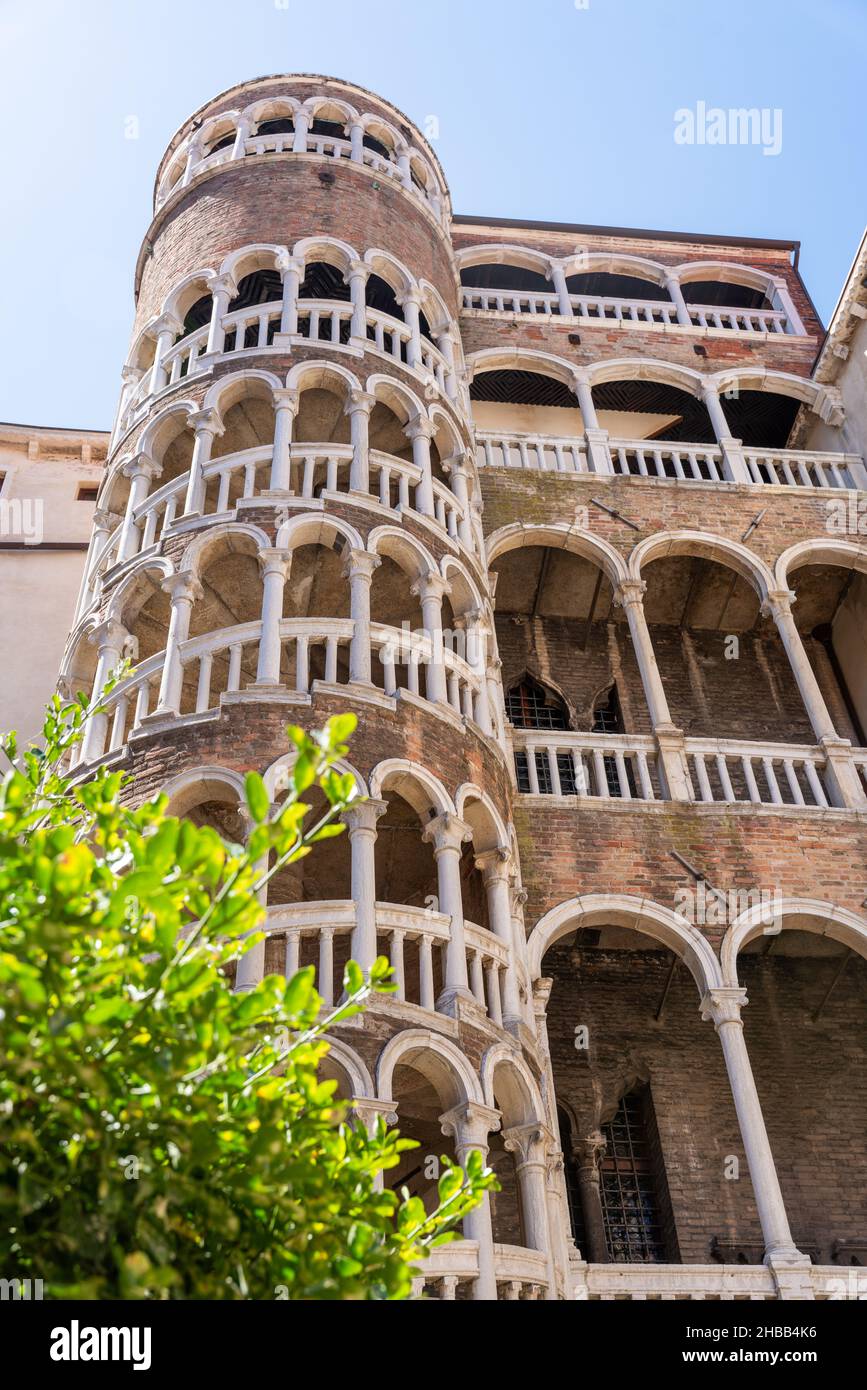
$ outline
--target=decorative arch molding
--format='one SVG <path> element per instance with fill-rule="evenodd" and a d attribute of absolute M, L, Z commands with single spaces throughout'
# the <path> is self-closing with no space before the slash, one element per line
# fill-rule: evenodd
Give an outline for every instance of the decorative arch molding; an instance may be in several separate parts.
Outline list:
<path fill-rule="evenodd" d="M 466 363 L 469 382 L 478 375 L 489 371 L 510 370 L 520 370 L 538 373 L 556 380 L 573 389 L 580 369 L 568 361 L 550 353 L 535 349 L 493 347 L 470 354 Z M 579 405 L 576 398 L 576 410 Z"/>
<path fill-rule="evenodd" d="M 328 1055 L 345 1074 L 351 1088 L 351 1099 L 373 1099 L 375 1095 L 375 1087 L 373 1078 L 366 1064 L 357 1052 L 340 1039 L 329 1035 L 327 1039 L 328 1047 Z"/>
<path fill-rule="evenodd" d="M 120 621 L 129 593 L 144 576 L 151 573 L 159 575 L 161 580 L 169 577 L 176 572 L 170 559 L 164 556 L 150 556 L 135 562 L 112 592 L 107 605 L 106 617 L 113 621 Z"/>
<path fill-rule="evenodd" d="M 456 612 L 456 616 L 462 616 L 467 609 L 473 609 L 484 610 L 485 601 L 476 581 L 465 564 L 460 558 L 447 553 L 443 558 L 440 565 L 440 573 L 447 582 L 451 582 L 450 575 L 454 575 L 457 588 L 452 590 L 452 607 L 455 612 L 455 599 L 459 590 L 465 587 L 469 594 L 469 602 L 462 607 L 460 613 Z"/>
<path fill-rule="evenodd" d="M 296 242 L 291 249 L 291 257 L 306 265 L 315 261 L 324 261 L 345 272 L 349 269 L 350 264 L 360 259 L 358 251 L 351 245 L 339 238 L 323 234 L 309 236 Z"/>
<path fill-rule="evenodd" d="M 867 960 L 867 918 L 849 910 L 818 899 L 792 897 L 783 899 L 782 903 L 774 902 L 771 907 L 775 928 L 804 931 L 816 935 L 825 936 L 846 946 Z M 731 987 L 739 987 L 737 964 L 740 951 L 751 941 L 763 934 L 768 925 L 769 904 L 758 903 L 740 915 L 728 928 L 720 950 L 721 963 L 724 983 Z"/>
<path fill-rule="evenodd" d="M 198 402 L 190 398 L 184 398 L 172 402 L 161 409 L 148 422 L 138 439 L 136 447 L 130 452 L 143 454 L 152 458 L 156 442 L 162 434 L 165 426 L 175 416 L 183 416 L 183 423 L 177 433 L 188 427 L 188 417 L 201 408 Z"/>
<path fill-rule="evenodd" d="M 211 284 L 216 277 L 216 272 L 209 266 L 189 273 L 178 283 L 172 289 L 163 302 L 159 315 L 141 330 L 144 335 L 154 336 L 155 332 L 154 326 L 163 317 L 177 318 L 181 322 L 181 305 L 188 292 L 200 287 L 203 291 L 202 298 L 211 292 Z"/>
<path fill-rule="evenodd" d="M 482 852 L 501 847 L 506 853 L 510 853 L 510 840 L 508 827 L 490 797 L 475 783 L 465 782 L 459 788 L 455 797 L 455 804 L 458 816 L 469 824 L 473 832 L 473 842 L 476 852 Z M 481 808 L 481 818 L 474 810 L 472 802 L 478 803 Z M 486 829 L 482 822 L 486 817 L 490 826 Z"/>
<path fill-rule="evenodd" d="M 176 775 L 162 789 L 169 798 L 168 814 L 175 816 L 185 816 L 189 810 L 207 800 L 214 800 L 229 804 L 244 804 L 244 780 L 241 773 L 217 764 L 191 768 Z"/>
<path fill-rule="evenodd" d="M 590 561 L 600 567 L 615 588 L 630 577 L 626 561 L 610 543 L 579 528 L 561 523 L 550 525 L 532 525 L 517 521 L 501 528 L 487 538 L 486 547 L 489 566 L 502 555 L 519 548 L 539 546 L 566 550 Z"/>
<path fill-rule="evenodd" d="M 263 780 L 269 795 L 273 801 L 286 788 L 283 784 L 297 761 L 297 752 L 294 748 L 281 755 L 270 764 L 263 773 Z M 358 797 L 367 798 L 368 792 L 364 777 L 357 768 L 346 760 L 341 759 L 334 763 L 335 769 L 342 774 L 350 774 L 356 785 Z"/>
<path fill-rule="evenodd" d="M 289 254 L 286 245 L 271 243 L 252 243 L 236 249 L 228 254 L 220 264 L 219 276 L 228 278 L 236 288 L 245 275 L 261 269 L 280 269 L 280 260 Z"/>
<path fill-rule="evenodd" d="M 572 256 L 563 258 L 561 264 L 566 275 L 598 272 L 624 275 L 648 281 L 663 287 L 673 274 L 672 268 L 647 258 L 623 253 L 601 252 L 579 252 Z"/>
<path fill-rule="evenodd" d="M 424 820 L 432 808 L 437 814 L 457 814 L 454 801 L 439 779 L 421 764 L 405 759 L 392 758 L 381 761 L 372 770 L 369 780 L 371 798 L 377 800 L 385 799 L 390 789 L 404 798 Z"/>
<path fill-rule="evenodd" d="M 849 540 L 828 537 L 804 540 L 788 548 L 778 559 L 775 566 L 776 588 L 788 589 L 790 577 L 799 569 L 813 565 L 827 565 L 867 573 L 867 546 Z"/>
<path fill-rule="evenodd" d="M 364 252 L 363 261 L 372 273 L 377 275 L 388 283 L 398 297 L 405 296 L 419 288 L 416 279 L 402 261 L 391 253 L 377 248 L 370 248 Z"/>
<path fill-rule="evenodd" d="M 206 528 L 198 532 L 184 550 L 182 558 L 178 568 L 180 573 L 187 571 L 198 577 L 208 561 L 211 551 L 218 548 L 223 542 L 230 549 L 232 540 L 252 540 L 257 551 L 268 548 L 270 539 L 262 529 L 250 523 L 231 521 L 227 521 Z"/>
<path fill-rule="evenodd" d="M 340 112 L 344 117 L 346 123 L 359 118 L 359 110 L 346 100 L 329 94 L 320 94 L 308 98 L 300 105 L 299 110 L 307 112 L 313 119 L 323 107 L 330 107 Z"/>
<path fill-rule="evenodd" d="M 482 1058 L 480 1073 L 485 1105 L 501 1112 L 503 1129 L 533 1123 L 547 1124 L 545 1108 L 537 1083 L 524 1058 L 510 1044 L 498 1043 L 487 1048 Z M 499 1075 L 504 1077 L 503 1088 L 500 1094 L 500 1104 L 496 1104 L 495 1095 Z"/>
<path fill-rule="evenodd" d="M 580 895 L 562 903 L 545 914 L 531 931 L 528 940 L 528 962 L 531 979 L 540 979 L 544 954 L 558 940 L 576 929 L 607 925 L 620 926 L 647 935 L 673 951 L 689 969 L 702 997 L 711 989 L 720 987 L 724 983 L 720 964 L 709 943 L 699 930 L 678 913 L 650 900 L 619 894 Z"/>
<path fill-rule="evenodd" d="M 321 545 L 330 546 L 340 539 L 349 548 L 361 550 L 366 548 L 359 532 L 345 520 L 337 516 L 320 513 L 302 513 L 280 523 L 274 543 L 275 549 L 291 551 L 305 545 Z"/>
<path fill-rule="evenodd" d="M 658 359 L 646 357 L 601 360 L 588 365 L 586 371 L 592 387 L 614 381 L 651 381 L 677 388 L 697 398 L 701 398 L 703 388 L 713 380 L 692 369 Z"/>
<path fill-rule="evenodd" d="M 773 573 L 763 560 L 741 543 L 715 534 L 684 530 L 654 534 L 638 544 L 630 554 L 628 562 L 629 579 L 641 581 L 643 569 L 655 560 L 682 555 L 696 556 L 721 564 L 734 571 L 755 589 L 762 603 L 776 587 Z"/>
<path fill-rule="evenodd" d="M 769 272 L 742 264 L 725 261 L 695 261 L 682 263 L 668 269 L 668 274 L 673 275 L 683 284 L 699 281 L 713 281 L 726 284 L 735 284 L 762 291 L 771 299 L 775 285 L 775 277 Z"/>
<path fill-rule="evenodd" d="M 272 394 L 281 389 L 282 384 L 278 375 L 261 369 L 247 368 L 242 370 L 221 375 L 207 390 L 201 406 L 201 410 L 215 410 L 220 414 L 224 408 L 223 403 L 227 397 L 231 397 L 230 406 L 243 398 L 245 385 L 255 383 L 264 385 Z"/>
<path fill-rule="evenodd" d="M 806 405 L 810 410 L 827 418 L 839 409 L 837 398 L 828 388 L 808 378 L 770 369 L 745 365 L 731 367 L 704 379 L 719 394 L 734 388 L 779 394 L 795 399 Z"/>
<path fill-rule="evenodd" d="M 465 247 L 456 252 L 456 260 L 458 271 L 482 264 L 496 264 L 509 265 L 536 272 L 550 278 L 550 270 L 553 258 L 545 253 L 515 244 L 499 243 L 490 243 Z"/>
<path fill-rule="evenodd" d="M 288 115 L 293 118 L 302 105 L 300 100 L 290 95 L 258 99 L 244 108 L 241 113 L 242 118 L 249 121 L 253 126 L 265 119 L 275 119 L 282 115 Z"/>
<path fill-rule="evenodd" d="M 393 1085 L 394 1071 L 399 1064 L 411 1065 L 429 1080 L 437 1091 L 445 1111 L 467 1102 L 484 1103 L 481 1085 L 469 1060 L 453 1042 L 429 1030 L 423 1029 L 407 1029 L 396 1034 L 383 1048 L 377 1063 L 377 1095 L 380 1100 L 393 1101 Z"/>
<path fill-rule="evenodd" d="M 419 540 L 397 526 L 385 524 L 376 528 L 368 535 L 367 548 L 370 553 L 391 559 L 415 579 L 427 573 L 440 573 L 439 567 L 433 556 Z"/>
<path fill-rule="evenodd" d="M 427 411 L 418 396 L 404 383 L 384 373 L 373 373 L 367 379 L 363 390 L 378 401 L 388 406 L 399 418 L 403 415 L 402 423 L 408 423 L 414 420 L 427 418 Z"/>
<path fill-rule="evenodd" d="M 361 384 L 357 376 L 339 363 L 320 359 L 314 359 L 297 363 L 288 373 L 285 384 L 287 388 L 301 391 L 329 384 L 338 383 L 347 393 L 361 390 Z"/>

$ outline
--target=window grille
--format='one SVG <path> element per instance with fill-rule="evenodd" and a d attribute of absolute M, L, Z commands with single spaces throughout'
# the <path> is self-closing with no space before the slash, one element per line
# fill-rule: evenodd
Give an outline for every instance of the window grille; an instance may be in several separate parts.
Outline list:
<path fill-rule="evenodd" d="M 649 1091 L 646 1087 L 624 1096 L 613 1119 L 603 1129 L 607 1150 L 600 1166 L 600 1191 L 607 1248 L 611 1262 L 663 1262 L 666 1258 L 666 1229 L 671 1223 L 667 1189 Z"/>
<path fill-rule="evenodd" d="M 521 682 L 511 688 L 506 695 L 506 708 L 507 716 L 514 727 L 537 729 L 565 729 L 569 728 L 567 711 L 563 702 L 553 692 L 526 676 Z"/>

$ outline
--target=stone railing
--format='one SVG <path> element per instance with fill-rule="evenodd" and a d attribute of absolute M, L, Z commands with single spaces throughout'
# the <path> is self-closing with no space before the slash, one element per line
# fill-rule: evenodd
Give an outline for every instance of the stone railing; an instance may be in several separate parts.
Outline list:
<path fill-rule="evenodd" d="M 170 184 L 164 178 L 157 193 L 156 206 L 157 211 L 170 196 L 187 182 L 205 172 L 216 170 L 239 157 L 305 153 L 338 160 L 352 160 L 352 145 L 349 139 L 327 135 L 308 134 L 302 151 L 296 149 L 296 136 L 294 132 L 249 135 L 236 156 L 234 145 L 229 145 L 194 162 L 189 169 L 187 178 L 182 177 Z M 395 161 L 363 145 L 358 162 L 372 172 L 396 183 L 416 196 L 442 225 L 444 218 L 443 200 L 436 194 L 429 192 L 413 179 L 411 173 Z"/>
<path fill-rule="evenodd" d="M 668 797 L 653 736 L 516 729 L 511 730 L 518 790 L 526 794 L 648 801 Z M 686 738 L 683 745 L 688 783 L 694 802 L 824 808 L 837 805 L 826 773 L 827 757 L 820 747 L 714 739 Z M 853 759 L 867 785 L 867 753 L 854 752 Z"/>
<path fill-rule="evenodd" d="M 377 950 L 390 961 L 397 989 L 392 998 L 434 1013 L 445 982 L 445 956 L 449 943 L 450 917 L 426 908 L 381 902 L 376 904 Z M 328 1007 L 340 998 L 343 970 L 350 955 L 350 937 L 356 921 L 356 908 L 352 900 L 339 900 L 269 906 L 267 928 L 269 938 L 284 941 L 284 972 L 289 979 L 301 965 L 313 964 L 316 971 L 316 987 Z M 495 1025 L 502 1026 L 502 975 L 508 964 L 508 947 L 488 931 L 468 921 L 464 923 L 468 978 L 476 1003 Z"/>
<path fill-rule="evenodd" d="M 583 1264 L 580 1260 L 571 1262 L 571 1297 L 579 1300 L 602 1301 L 774 1301 L 781 1297 L 772 1270 L 766 1265 Z M 805 1271 L 807 1299 L 812 1286 L 812 1297 L 817 1301 L 862 1299 L 867 1287 L 861 1271 L 839 1266 L 812 1265 Z"/>
<path fill-rule="evenodd" d="M 568 294 L 572 319 L 603 321 L 612 326 L 623 327 L 661 325 L 681 330 L 689 327 L 730 332 L 779 335 L 793 332 L 787 313 L 778 309 L 742 309 L 696 304 L 686 304 L 690 325 L 678 322 L 677 307 L 673 301 Z M 463 287 L 462 306 L 465 311 L 495 312 L 524 315 L 568 317 L 561 310 L 559 296 L 553 292 Z"/>
<path fill-rule="evenodd" d="M 502 434 L 497 432 L 476 430 L 475 435 L 478 468 L 503 467 L 572 473 L 589 471 L 585 441 L 583 436 L 556 437 L 525 433 Z"/>
<path fill-rule="evenodd" d="M 807 451 L 746 447 L 734 441 L 723 448 L 717 444 L 610 438 L 601 431 L 590 449 L 583 433 L 566 438 L 532 433 L 475 430 L 478 468 L 508 467 L 529 470 L 654 478 L 662 480 L 725 483 L 743 482 L 760 486 L 777 485 L 796 487 L 867 490 L 867 468 L 861 456 L 827 451 Z"/>
<path fill-rule="evenodd" d="M 472 1285 L 478 1276 L 478 1247 L 476 1241 L 460 1240 L 433 1251 L 420 1266 L 424 1273 L 414 1284 L 415 1297 L 442 1300 L 472 1298 Z M 498 1301 L 522 1300 L 535 1301 L 547 1298 L 549 1285 L 547 1259 L 543 1252 L 523 1247 L 495 1243 L 493 1249 Z"/>

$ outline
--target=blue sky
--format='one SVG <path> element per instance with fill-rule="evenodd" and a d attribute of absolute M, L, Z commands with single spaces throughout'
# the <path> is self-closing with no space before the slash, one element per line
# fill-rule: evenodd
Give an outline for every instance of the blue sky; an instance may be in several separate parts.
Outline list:
<path fill-rule="evenodd" d="M 132 277 L 136 254 L 147 228 L 155 167 L 174 129 L 202 102 L 238 81 L 276 72 L 324 72 L 373 88 L 419 123 L 434 115 L 440 124 L 436 147 L 450 183 L 455 212 L 800 239 L 802 273 L 827 322 L 865 222 L 864 98 L 867 2 L 854 0 L 484 0 L 143 0 L 0 0 L 2 162 L 4 283 L 0 345 L 0 420 L 109 429 L 132 319 Z M 674 112 L 702 101 L 709 107 L 780 109 L 783 149 L 770 157 L 758 146 L 681 145 L 674 141 Z M 137 119 L 138 139 L 127 139 L 130 116 Z"/>

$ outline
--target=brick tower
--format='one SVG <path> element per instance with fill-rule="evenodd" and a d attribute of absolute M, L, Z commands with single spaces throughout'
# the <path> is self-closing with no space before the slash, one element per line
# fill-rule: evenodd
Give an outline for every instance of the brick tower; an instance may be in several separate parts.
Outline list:
<path fill-rule="evenodd" d="M 338 1030 L 327 1065 L 363 1123 L 390 1114 L 421 1146 L 389 1180 L 432 1196 L 439 1154 L 484 1148 L 502 1183 L 426 1269 L 426 1293 L 443 1298 L 848 1297 L 851 1265 L 867 1257 L 864 1004 L 867 548 L 845 524 L 867 479 L 860 457 L 802 448 L 818 425 L 835 443 L 843 418 L 839 393 L 809 377 L 822 328 L 792 262 L 793 244 L 454 217 L 442 168 L 423 134 L 387 101 L 348 82 L 300 74 L 242 83 L 202 107 L 174 136 L 157 173 L 154 216 L 135 268 L 136 317 L 86 571 L 61 676 L 69 689 L 98 689 L 123 655 L 134 668 L 86 731 L 77 772 L 107 760 L 131 772 L 136 797 L 166 788 L 174 810 L 240 838 L 242 776 L 255 767 L 279 803 L 291 763 L 283 727 L 356 710 L 350 770 L 365 798 L 346 815 L 348 830 L 269 884 L 267 942 L 242 960 L 236 985 L 313 962 L 326 1004 L 336 998 L 345 960 L 390 956 L 399 993 Z"/>

